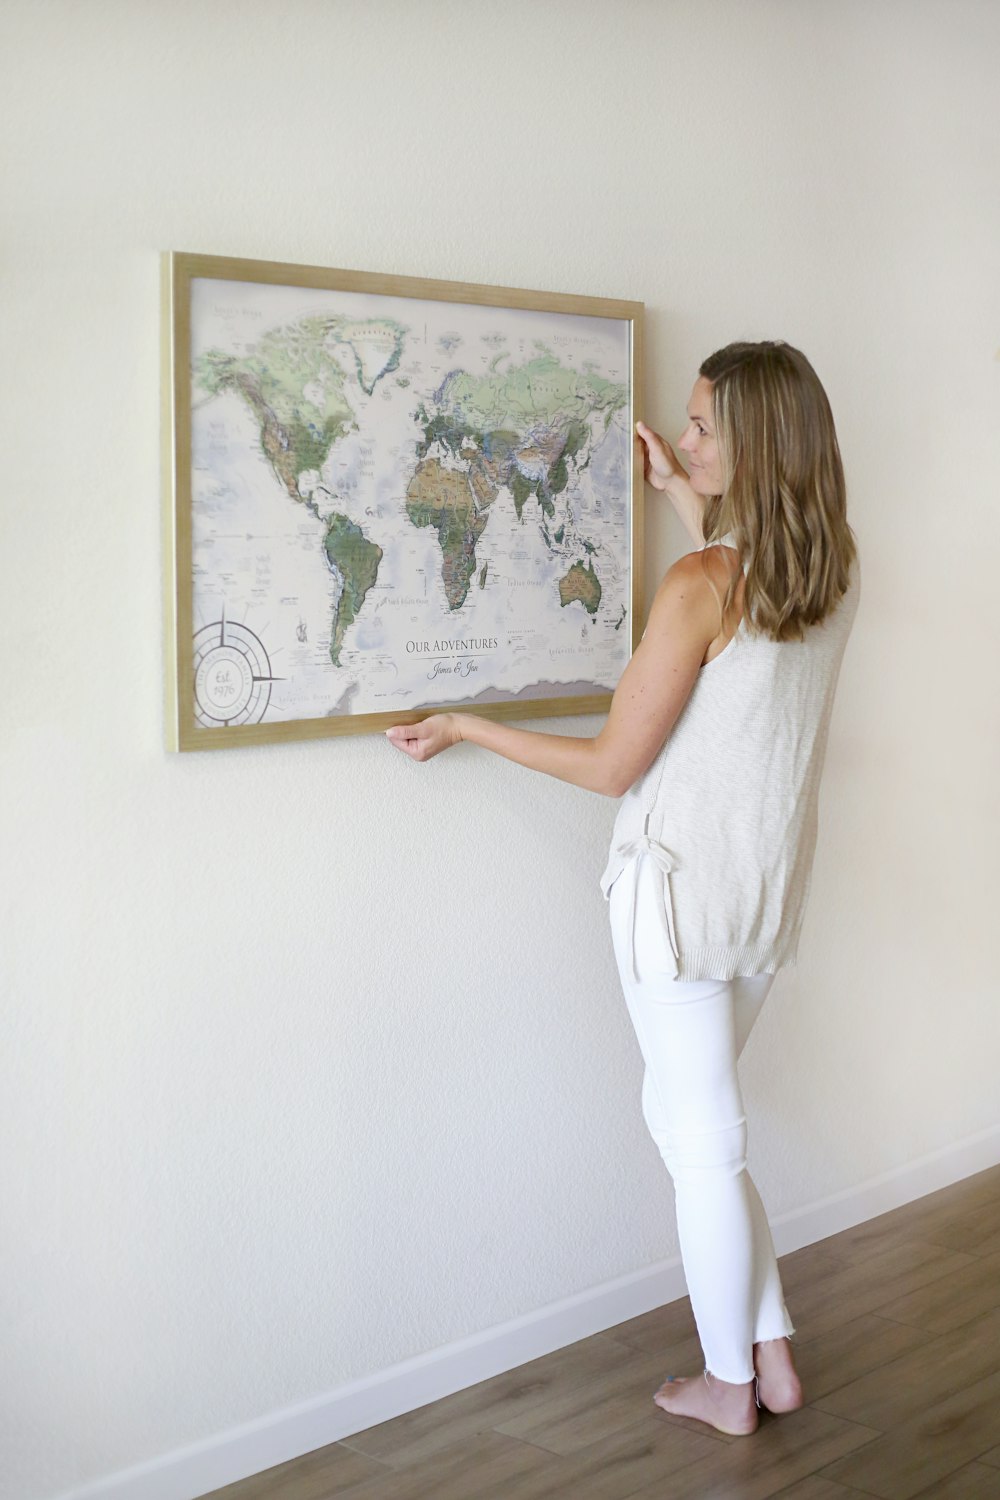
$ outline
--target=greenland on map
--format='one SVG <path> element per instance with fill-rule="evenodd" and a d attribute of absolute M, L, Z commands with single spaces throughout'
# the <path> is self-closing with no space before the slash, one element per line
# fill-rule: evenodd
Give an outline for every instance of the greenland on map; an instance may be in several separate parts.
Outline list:
<path fill-rule="evenodd" d="M 212 743 L 236 743 L 247 726 L 282 728 L 280 737 L 368 730 L 429 710 L 461 706 L 509 717 L 594 710 L 594 699 L 612 693 L 631 654 L 633 634 L 633 391 L 638 303 L 602 303 L 624 315 L 594 315 L 595 299 L 554 298 L 561 310 L 498 303 L 456 296 L 450 283 L 405 282 L 340 273 L 351 286 L 295 284 L 264 278 L 257 263 L 211 261 L 208 257 L 171 257 L 194 264 L 172 283 L 174 436 L 189 434 L 190 471 L 176 474 L 176 604 L 178 709 L 195 745 L 213 730 Z"/>

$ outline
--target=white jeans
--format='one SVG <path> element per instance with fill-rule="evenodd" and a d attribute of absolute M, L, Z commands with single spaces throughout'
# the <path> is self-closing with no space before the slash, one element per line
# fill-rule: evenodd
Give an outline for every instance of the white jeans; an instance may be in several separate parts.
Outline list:
<path fill-rule="evenodd" d="M 740 1384 L 754 1379 L 752 1344 L 794 1332 L 785 1304 L 772 1240 L 763 1205 L 746 1168 L 747 1127 L 736 1063 L 775 977 L 769 973 L 729 980 L 680 981 L 671 977 L 674 965 L 663 920 L 662 874 L 648 855 L 638 855 L 620 875 L 609 892 L 612 936 L 624 994 L 645 1064 L 642 1097 L 643 1116 L 674 1182 L 678 1235 L 686 1280 L 707 1369 L 722 1380 Z M 627 927 L 633 899 L 635 931 Z"/>

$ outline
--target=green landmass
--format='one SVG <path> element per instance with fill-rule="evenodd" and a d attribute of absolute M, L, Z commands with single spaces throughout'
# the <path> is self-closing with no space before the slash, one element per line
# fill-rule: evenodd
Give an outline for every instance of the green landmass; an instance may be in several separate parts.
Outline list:
<path fill-rule="evenodd" d="M 550 468 L 548 476 L 548 487 L 551 494 L 557 494 L 566 488 L 568 481 L 568 472 L 564 451 Z"/>
<path fill-rule="evenodd" d="M 575 459 L 588 441 L 589 435 L 589 429 L 586 422 L 578 420 L 572 420 L 569 425 L 565 446 L 563 450 L 563 459 Z M 586 459 L 580 466 L 581 471 L 587 468 L 590 462 L 590 455 L 588 451 Z"/>
<path fill-rule="evenodd" d="M 478 583 L 480 590 L 484 589 L 486 583 L 489 563 L 485 562 L 483 565 L 479 575 Z"/>
<path fill-rule="evenodd" d="M 590 371 L 583 373 L 564 366 L 544 345 L 536 342 L 537 354 L 522 365 L 500 370 L 495 359 L 485 376 L 455 370 L 444 379 L 431 414 L 422 406 L 417 412 L 424 434 L 417 450 L 418 458 L 426 458 L 434 442 L 461 460 L 470 446 L 478 447 L 494 461 L 496 484 L 508 484 L 519 521 L 524 519 L 524 507 L 534 498 L 543 516 L 551 520 L 556 516 L 556 498 L 568 488 L 572 466 L 586 467 L 590 453 L 580 462 L 590 440 L 589 417 L 603 412 L 605 431 L 615 413 L 627 403 L 627 388 Z"/>
<path fill-rule="evenodd" d="M 591 616 L 595 615 L 600 604 L 602 590 L 591 560 L 586 567 L 582 561 L 576 561 L 559 582 L 560 605 L 564 607 L 576 601 L 580 601 Z"/>
<path fill-rule="evenodd" d="M 478 376 L 457 370 L 444 379 L 439 395 L 438 404 L 481 431 L 504 429 L 524 432 L 536 424 L 559 425 L 576 444 L 569 457 L 579 451 L 586 439 L 586 421 L 593 412 L 603 412 L 606 426 L 615 412 L 627 404 L 626 387 L 591 372 L 585 374 L 563 365 L 551 353 L 540 353 L 526 363 Z"/>
<path fill-rule="evenodd" d="M 477 563 L 475 548 L 489 517 L 489 509 L 478 510 L 468 474 L 443 467 L 437 459 L 428 459 L 418 465 L 407 491 L 406 512 L 413 525 L 434 527 L 442 553 L 442 578 L 449 610 L 457 610 L 464 604 Z"/>
<path fill-rule="evenodd" d="M 535 497 L 543 514 L 551 519 L 555 516 L 555 507 L 546 489 L 546 479 L 529 479 L 516 466 L 512 466 L 508 482 L 511 490 L 518 519 L 521 520 L 524 506 L 531 497 Z"/>
<path fill-rule="evenodd" d="M 515 466 L 510 473 L 509 485 L 513 498 L 518 521 L 522 519 L 522 513 L 525 505 L 532 495 L 537 492 L 538 482 L 528 480 Z"/>
<path fill-rule="evenodd" d="M 268 332 L 240 359 L 212 348 L 194 363 L 194 381 L 211 396 L 231 389 L 243 398 L 256 419 L 263 450 L 277 478 L 293 500 L 304 500 L 298 484 L 302 473 L 321 468 L 334 444 L 355 425 L 352 409 L 344 393 L 344 372 L 330 352 L 330 344 L 342 343 L 351 349 L 361 384 L 370 395 L 376 381 L 398 366 L 406 329 L 388 319 L 358 321 L 336 316 L 311 316 Z M 369 348 L 381 351 L 377 370 L 366 372 L 363 355 Z"/>
<path fill-rule="evenodd" d="M 335 666 L 340 666 L 340 653 L 346 632 L 360 611 L 368 591 L 376 581 L 383 551 L 376 543 L 369 541 L 359 527 L 344 515 L 334 513 L 330 518 L 323 546 L 328 558 L 343 580 L 343 587 L 335 609 L 330 649 L 331 660 Z"/>
<path fill-rule="evenodd" d="M 353 426 L 353 413 L 343 393 L 343 373 L 327 352 L 318 319 L 310 319 L 286 329 L 271 331 L 241 360 L 211 349 L 195 363 L 195 379 L 211 396 L 230 389 L 241 397 L 253 413 L 260 435 L 262 449 L 280 483 L 293 500 L 303 500 L 297 483 L 302 472 L 321 467 L 334 443 Z M 308 385 L 318 396 L 311 400 L 303 392 Z"/>
<path fill-rule="evenodd" d="M 550 548 L 554 546 L 544 520 L 555 521 L 558 497 L 568 489 L 572 472 L 586 467 L 590 460 L 590 417 L 603 413 L 605 431 L 616 412 L 627 404 L 626 386 L 603 378 L 592 367 L 582 372 L 563 365 L 544 344 L 536 341 L 534 357 L 513 368 L 506 365 L 507 352 L 496 356 L 483 376 L 457 370 L 446 376 L 432 403 L 417 407 L 416 417 L 424 433 L 417 447 L 417 462 L 427 460 L 433 447 L 464 464 L 470 463 L 470 480 L 478 510 L 483 509 L 485 489 L 490 501 L 502 484 L 510 489 L 517 519 L 523 523 L 525 507 L 534 499 L 543 517 L 543 537 Z M 443 528 L 450 543 L 453 569 L 457 566 L 459 530 Z M 455 571 L 452 588 L 456 598 L 462 592 L 460 582 L 465 562 Z M 565 522 L 556 531 L 554 545 L 561 545 L 565 537 Z M 485 485 L 478 471 L 482 467 L 488 472 Z"/>
<path fill-rule="evenodd" d="M 194 363 L 194 380 L 210 397 L 231 390 L 242 398 L 256 419 L 263 453 L 288 496 L 319 514 L 316 503 L 299 489 L 302 473 L 321 470 L 335 444 L 356 425 L 353 412 L 344 392 L 345 373 L 329 347 L 340 343 L 351 350 L 360 385 L 371 396 L 376 383 L 398 367 L 406 329 L 391 319 L 356 320 L 337 316 L 312 316 L 269 331 L 241 358 L 212 348 Z M 330 658 L 339 667 L 343 640 L 377 577 L 383 551 L 343 514 L 327 516 L 324 552 L 344 581 L 332 623 Z"/>
<path fill-rule="evenodd" d="M 417 410 L 416 415 L 424 433 L 423 440 L 417 444 L 416 455 L 418 459 L 426 458 L 432 445 L 437 442 L 453 456 L 460 457 L 464 448 L 470 443 L 478 446 L 482 441 L 482 432 L 474 426 L 458 419 L 450 412 L 441 412 L 429 417 L 422 404 Z"/>

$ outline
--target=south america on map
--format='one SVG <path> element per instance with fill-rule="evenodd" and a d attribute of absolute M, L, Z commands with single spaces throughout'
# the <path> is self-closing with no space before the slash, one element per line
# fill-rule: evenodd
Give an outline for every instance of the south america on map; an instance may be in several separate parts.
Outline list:
<path fill-rule="evenodd" d="M 632 461 L 629 327 L 614 319 L 202 278 L 192 280 L 192 525 L 197 721 L 216 725 L 556 698 L 613 691 L 631 653 L 629 476 Z"/>

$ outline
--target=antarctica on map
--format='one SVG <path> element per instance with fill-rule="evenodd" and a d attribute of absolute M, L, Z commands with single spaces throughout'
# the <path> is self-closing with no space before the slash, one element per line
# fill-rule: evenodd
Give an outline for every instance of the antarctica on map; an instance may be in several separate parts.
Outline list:
<path fill-rule="evenodd" d="M 631 350 L 627 319 L 196 276 L 191 283 L 191 537 L 195 721 L 204 728 L 576 697 L 613 692 L 631 653 Z"/>

